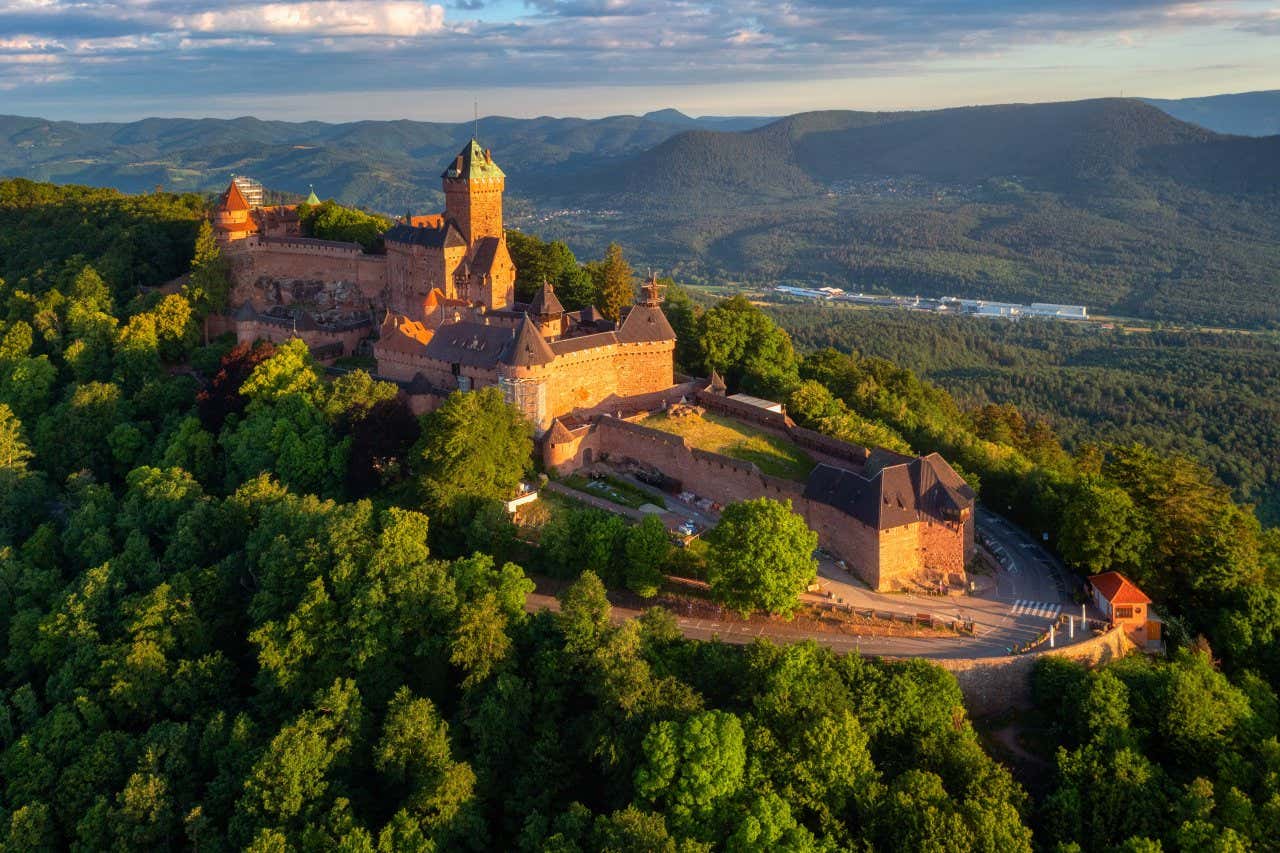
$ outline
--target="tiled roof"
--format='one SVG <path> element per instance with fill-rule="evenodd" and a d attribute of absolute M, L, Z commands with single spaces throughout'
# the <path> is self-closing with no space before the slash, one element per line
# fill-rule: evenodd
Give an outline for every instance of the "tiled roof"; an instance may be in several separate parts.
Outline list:
<path fill-rule="evenodd" d="M 806 498 L 830 505 L 856 518 L 869 526 L 879 529 L 879 484 L 848 470 L 820 462 L 811 472 L 806 482 L 804 494 Z"/>
<path fill-rule="evenodd" d="M 548 435 L 548 441 L 553 444 L 558 444 L 567 442 L 572 440 L 572 436 L 558 417 L 552 423 Z"/>
<path fill-rule="evenodd" d="M 434 227 L 417 227 L 401 223 L 393 226 L 383 236 L 385 242 L 392 242 L 407 245 L 418 245 L 430 248 L 442 248 L 446 246 L 460 246 L 466 244 L 461 235 L 451 222 Z"/>
<path fill-rule="evenodd" d="M 544 278 L 544 283 L 529 305 L 529 313 L 534 316 L 549 316 L 562 315 L 564 310 L 562 305 L 556 296 L 552 285 Z"/>
<path fill-rule="evenodd" d="M 497 365 L 505 350 L 513 339 L 513 330 L 509 327 L 487 325 L 470 321 L 444 324 L 437 329 L 424 350 L 425 356 L 439 361 L 483 367 L 493 367 Z"/>
<path fill-rule="evenodd" d="M 954 519 L 956 513 L 973 505 L 974 493 L 940 457 L 909 457 L 879 448 L 871 453 L 876 465 L 869 461 L 862 474 L 825 463 L 815 466 L 806 483 L 805 496 L 838 508 L 877 530 L 884 530 L 915 522 L 925 515 Z"/>
<path fill-rule="evenodd" d="M 475 241 L 470 262 L 473 274 L 485 275 L 491 272 L 494 262 L 502 248 L 500 239 L 493 236 L 487 236 Z"/>
<path fill-rule="evenodd" d="M 224 194 L 222 198 L 221 206 L 223 210 L 232 211 L 240 211 L 249 210 L 251 206 L 234 180 L 233 180 Z"/>
<path fill-rule="evenodd" d="M 442 178 L 469 180 L 479 178 L 502 178 L 506 176 L 493 160 L 490 152 L 481 148 L 476 140 L 472 139 L 463 148 L 441 176 Z"/>
<path fill-rule="evenodd" d="M 1142 592 L 1139 588 L 1123 575 L 1117 572 L 1107 572 L 1089 577 L 1090 584 L 1101 593 L 1104 598 L 1112 604 L 1130 605 L 1151 603 L 1151 599 Z"/>
<path fill-rule="evenodd" d="M 510 365 L 526 367 L 544 365 L 554 361 L 556 356 L 527 314 L 522 319 L 511 346 L 503 354 L 503 362 Z"/>
<path fill-rule="evenodd" d="M 563 355 L 597 347 L 619 343 L 615 332 L 599 332 L 599 333 L 584 335 L 576 337 L 564 338 L 551 342 L 549 346 L 556 355 Z"/>
<path fill-rule="evenodd" d="M 618 340 L 624 343 L 674 341 L 676 336 L 660 307 L 656 305 L 634 305 L 626 314 L 617 332 Z"/>

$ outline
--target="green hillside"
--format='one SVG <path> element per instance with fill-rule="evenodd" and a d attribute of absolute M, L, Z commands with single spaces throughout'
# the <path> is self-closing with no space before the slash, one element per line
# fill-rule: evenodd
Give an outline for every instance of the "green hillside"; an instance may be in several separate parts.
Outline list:
<path fill-rule="evenodd" d="M 493 149 L 507 174 L 509 224 L 567 242 L 579 255 L 600 256 L 609 241 L 620 240 L 635 261 L 702 283 L 834 285 L 859 290 L 1087 304 L 1094 312 L 1252 328 L 1280 325 L 1280 137 L 1228 137 L 1184 122 L 1140 100 L 1104 100 L 889 113 L 834 111 L 798 114 L 753 127 L 763 119 L 691 119 L 673 111 L 592 120 L 486 118 L 479 123 L 482 142 Z M 471 123 L 357 122 L 344 124 L 165 119 L 119 124 L 84 124 L 0 116 L 0 174 L 143 191 L 156 187 L 212 193 L 234 172 L 252 175 L 278 191 L 304 192 L 313 183 L 321 196 L 387 213 L 439 209 L 439 170 L 475 129 Z"/>

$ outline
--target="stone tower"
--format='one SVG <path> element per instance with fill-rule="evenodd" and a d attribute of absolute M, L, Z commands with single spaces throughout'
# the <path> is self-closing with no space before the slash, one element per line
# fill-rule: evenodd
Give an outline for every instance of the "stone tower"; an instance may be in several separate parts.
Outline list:
<path fill-rule="evenodd" d="M 446 198 L 445 218 L 454 222 L 461 232 L 465 242 L 470 245 L 484 237 L 503 238 L 502 198 L 506 176 L 493 160 L 491 152 L 481 148 L 476 139 L 471 139 L 442 175 L 443 187 Z"/>

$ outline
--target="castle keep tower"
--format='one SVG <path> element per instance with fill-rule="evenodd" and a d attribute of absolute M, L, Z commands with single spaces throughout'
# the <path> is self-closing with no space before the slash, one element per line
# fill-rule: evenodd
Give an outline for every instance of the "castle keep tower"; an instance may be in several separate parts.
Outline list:
<path fill-rule="evenodd" d="M 477 140 L 473 139 L 462 150 L 442 175 L 443 188 L 446 198 L 445 218 L 454 222 L 461 232 L 464 242 L 472 244 L 484 237 L 503 238 L 502 198 L 506 176 L 493 160 L 491 151 L 481 149 Z"/>

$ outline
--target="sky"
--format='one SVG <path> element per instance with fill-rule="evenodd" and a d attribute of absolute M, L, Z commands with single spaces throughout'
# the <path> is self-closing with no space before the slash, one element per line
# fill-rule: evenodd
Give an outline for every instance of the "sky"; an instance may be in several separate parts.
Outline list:
<path fill-rule="evenodd" d="M 645 0 L 263 0 L 0 0 L 0 113 L 86 121 L 129 120 L 152 116 L 229 117 L 244 115 L 291 120 L 411 119 L 457 121 L 480 115 L 595 117 L 673 107 L 692 115 L 778 115 L 814 109 L 917 109 L 970 104 L 1061 100 L 1118 95 L 1170 98 L 1280 88 L 1280 0 L 1212 0 L 1196 3 L 1135 0 Z"/>

